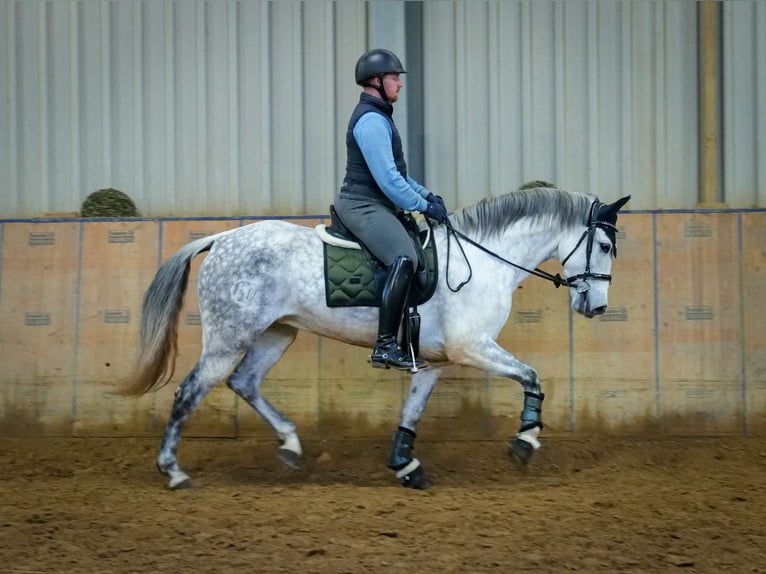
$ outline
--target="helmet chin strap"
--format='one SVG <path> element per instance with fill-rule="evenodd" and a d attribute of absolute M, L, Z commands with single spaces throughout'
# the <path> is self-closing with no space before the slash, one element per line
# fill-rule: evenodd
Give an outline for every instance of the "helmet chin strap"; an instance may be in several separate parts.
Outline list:
<path fill-rule="evenodd" d="M 375 86 L 381 97 L 385 102 L 389 102 L 388 96 L 387 95 L 385 91 L 383 79 L 384 79 L 384 75 L 382 74 L 378 76 L 380 84 L 379 86 Z"/>

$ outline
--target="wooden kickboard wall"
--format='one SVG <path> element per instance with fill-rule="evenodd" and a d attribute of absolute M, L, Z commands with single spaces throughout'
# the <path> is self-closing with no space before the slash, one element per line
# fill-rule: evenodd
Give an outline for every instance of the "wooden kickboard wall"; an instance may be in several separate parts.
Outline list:
<path fill-rule="evenodd" d="M 723 211 L 622 213 L 609 310 L 591 321 L 571 313 L 567 291 L 531 277 L 513 295 L 513 310 L 497 342 L 539 371 L 543 383 L 545 432 L 552 435 L 586 432 L 673 434 L 762 434 L 766 432 L 766 312 L 761 300 L 766 277 L 766 210 Z M 0 221 L 0 437 L 23 434 L 54 435 L 156 436 L 162 432 L 172 404 L 175 388 L 196 362 L 201 348 L 201 330 L 195 279 L 204 254 L 194 260 L 178 329 L 178 352 L 175 375 L 167 387 L 138 399 L 116 397 L 112 392 L 130 364 L 135 348 L 142 297 L 160 264 L 188 241 L 252 223 L 255 219 L 88 220 Z M 366 359 L 370 349 L 355 348 L 302 332 L 281 362 L 272 370 L 262 388 L 265 397 L 298 424 L 302 435 L 334 437 L 378 435 L 395 429 L 410 379 L 403 373 L 370 369 Z M 462 367 L 446 368 L 431 397 L 417 432 L 423 435 L 459 437 L 506 436 L 516 432 L 524 395 L 518 383 Z M 272 431 L 254 410 L 222 384 L 208 396 L 186 426 L 185 436 L 272 436 Z M 295 223 L 312 227 L 323 219 L 294 218 Z M 542 267 L 552 273 L 560 271 L 558 262 L 548 262 Z"/>

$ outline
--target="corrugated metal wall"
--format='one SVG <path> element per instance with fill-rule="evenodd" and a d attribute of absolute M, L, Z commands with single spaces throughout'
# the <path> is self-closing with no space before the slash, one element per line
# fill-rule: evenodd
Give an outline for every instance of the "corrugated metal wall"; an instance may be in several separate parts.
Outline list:
<path fill-rule="evenodd" d="M 697 189 L 697 117 L 696 2 L 601 2 L 426 2 L 426 83 L 431 89 L 426 115 L 428 183 L 462 205 L 487 193 L 500 194 L 528 180 L 544 179 L 570 190 L 593 192 L 606 199 L 632 192 L 631 208 L 695 206 Z"/>
<path fill-rule="evenodd" d="M 766 2 L 761 1 L 747 2 L 723 2 L 723 32 L 724 172 L 724 181 L 726 200 L 731 206 L 744 207 L 766 206 Z"/>
<path fill-rule="evenodd" d="M 100 188 L 114 187 L 131 195 L 144 215 L 267 213 L 294 214 L 325 211 L 337 188 L 346 118 L 357 97 L 352 75 L 354 62 L 366 45 L 366 4 L 355 2 L 279 2 L 131 1 L 42 2 L 25 0 L 0 2 L 2 56 L 0 60 L 1 124 L 3 139 L 0 166 L 4 216 L 37 216 L 47 212 L 76 212 L 87 194 Z"/>
<path fill-rule="evenodd" d="M 412 154 L 424 160 L 424 182 L 456 207 L 512 188 L 527 180 L 542 178 L 572 190 L 595 192 L 606 200 L 632 192 L 632 208 L 688 208 L 696 206 L 698 193 L 697 2 L 502 1 L 406 2 L 252 1 L 80 1 L 0 0 L 0 216 L 21 218 L 76 211 L 89 192 L 112 186 L 133 196 L 143 215 L 324 214 L 343 176 L 345 125 L 358 93 L 351 76 L 356 58 L 369 45 L 384 45 L 404 54 L 406 67 L 423 70 L 422 88 L 415 77 L 405 77 L 404 99 L 395 112 Z M 766 204 L 766 63 L 766 7 L 763 2 L 743 1 L 723 4 L 723 198 L 732 208 Z M 408 124 L 407 110 L 423 106 L 422 126 Z M 423 21 L 420 29 L 408 25 L 414 13 Z"/>

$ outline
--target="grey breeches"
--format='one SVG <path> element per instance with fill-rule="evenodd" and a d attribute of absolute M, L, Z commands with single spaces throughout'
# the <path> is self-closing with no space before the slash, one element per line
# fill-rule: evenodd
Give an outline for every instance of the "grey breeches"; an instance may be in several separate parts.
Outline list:
<path fill-rule="evenodd" d="M 400 256 L 405 256 L 417 264 L 418 256 L 410 238 L 392 210 L 384 206 L 365 200 L 336 197 L 334 203 L 335 209 L 342 222 L 367 248 L 371 253 L 388 267 Z"/>

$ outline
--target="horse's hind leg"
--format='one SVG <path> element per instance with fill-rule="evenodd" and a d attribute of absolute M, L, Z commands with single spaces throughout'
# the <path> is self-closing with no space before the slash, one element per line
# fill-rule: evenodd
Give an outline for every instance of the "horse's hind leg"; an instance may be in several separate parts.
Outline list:
<path fill-rule="evenodd" d="M 295 424 L 282 414 L 265 398 L 260 393 L 260 386 L 267 373 L 276 364 L 296 338 L 298 329 L 284 325 L 273 325 L 259 337 L 256 343 L 247 353 L 227 381 L 227 386 L 259 413 L 274 430 L 280 442 L 279 457 L 290 467 L 296 467 L 302 451 Z"/>
<path fill-rule="evenodd" d="M 184 425 L 188 419 L 204 398 L 226 375 L 234 366 L 241 356 L 240 352 L 223 349 L 218 349 L 216 353 L 204 350 L 198 362 L 180 385 L 176 391 L 170 416 L 156 461 L 158 470 L 162 473 L 170 477 L 169 484 L 170 489 L 187 488 L 191 486 L 190 478 L 177 464 L 176 455 Z"/>

